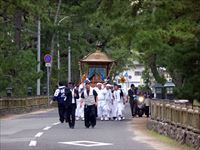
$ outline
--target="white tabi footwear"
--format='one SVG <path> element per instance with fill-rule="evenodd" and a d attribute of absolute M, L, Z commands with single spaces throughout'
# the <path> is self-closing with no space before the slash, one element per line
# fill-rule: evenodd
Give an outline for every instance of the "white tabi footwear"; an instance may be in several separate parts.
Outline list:
<path fill-rule="evenodd" d="M 105 121 L 108 121 L 110 119 L 107 117 L 105 117 Z"/>
<path fill-rule="evenodd" d="M 118 120 L 121 121 L 121 117 L 118 117 Z"/>

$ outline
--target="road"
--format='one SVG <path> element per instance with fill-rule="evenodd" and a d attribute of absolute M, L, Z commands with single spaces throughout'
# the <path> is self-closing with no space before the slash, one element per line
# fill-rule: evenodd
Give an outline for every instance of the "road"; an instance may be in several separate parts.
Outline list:
<path fill-rule="evenodd" d="M 0 137 L 1 150 L 58 150 L 96 150 L 156 150 L 144 141 L 135 140 L 136 138 L 133 130 L 131 125 L 132 121 L 131 117 L 127 113 L 126 120 L 120 121 L 97 121 L 97 126 L 93 129 L 85 129 L 83 121 L 76 121 L 75 129 L 70 129 L 66 123 L 59 123 L 58 118 L 57 109 L 52 109 L 48 111 L 27 114 L 0 120 L 2 121 L 0 123 L 1 128 Z"/>

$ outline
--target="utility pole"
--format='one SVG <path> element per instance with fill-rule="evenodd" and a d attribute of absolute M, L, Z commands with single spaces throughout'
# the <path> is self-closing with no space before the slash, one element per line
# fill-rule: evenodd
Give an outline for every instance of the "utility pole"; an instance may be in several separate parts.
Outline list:
<path fill-rule="evenodd" d="M 71 36 L 69 32 L 68 35 L 68 45 L 69 43 L 68 50 L 68 82 L 71 82 L 71 48 L 70 44 L 71 40 Z"/>
<path fill-rule="evenodd" d="M 41 32 L 40 34 L 41 29 L 41 25 L 40 18 L 38 18 L 38 24 L 37 28 L 38 26 L 37 33 L 37 73 L 41 72 L 40 71 L 41 56 L 40 42 L 41 42 L 40 38 Z M 38 78 L 37 81 L 37 95 L 40 95 L 40 78 Z"/>
<path fill-rule="evenodd" d="M 57 44 L 57 69 L 58 69 L 58 81 L 60 81 L 60 46 L 59 43 Z M 59 42 L 59 41 L 58 41 Z"/>

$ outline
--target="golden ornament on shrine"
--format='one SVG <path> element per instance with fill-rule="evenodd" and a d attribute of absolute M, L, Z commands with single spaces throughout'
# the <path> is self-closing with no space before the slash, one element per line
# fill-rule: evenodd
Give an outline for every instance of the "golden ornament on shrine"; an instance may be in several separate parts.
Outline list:
<path fill-rule="evenodd" d="M 121 75 L 120 82 L 123 83 L 126 81 L 126 80 L 123 75 L 122 77 Z"/>

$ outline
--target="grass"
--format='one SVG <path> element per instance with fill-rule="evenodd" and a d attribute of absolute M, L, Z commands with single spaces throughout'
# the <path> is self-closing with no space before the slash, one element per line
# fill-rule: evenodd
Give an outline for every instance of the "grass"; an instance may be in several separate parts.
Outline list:
<path fill-rule="evenodd" d="M 176 147 L 178 147 L 182 150 L 196 150 L 194 148 L 190 147 L 185 144 L 181 144 L 174 140 L 166 136 L 162 135 L 161 135 L 158 133 L 154 131 L 150 130 L 147 131 L 149 135 L 154 137 L 160 141 L 161 142 L 166 143 L 172 145 Z"/>

